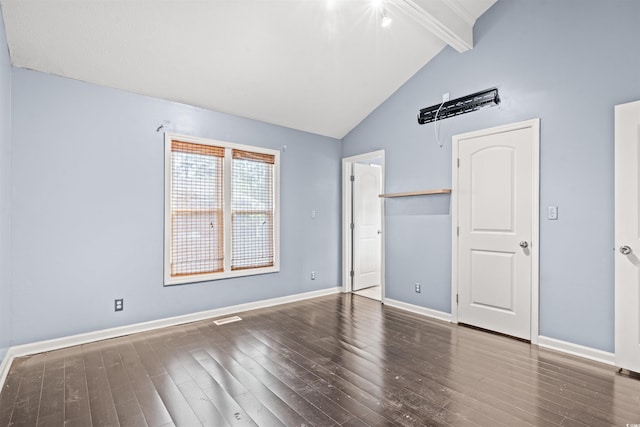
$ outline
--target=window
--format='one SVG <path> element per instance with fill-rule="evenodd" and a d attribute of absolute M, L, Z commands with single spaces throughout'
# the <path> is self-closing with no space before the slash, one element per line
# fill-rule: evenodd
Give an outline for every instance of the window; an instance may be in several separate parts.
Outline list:
<path fill-rule="evenodd" d="M 179 135 L 165 134 L 165 285 L 203 281 L 279 271 L 279 151 Z"/>

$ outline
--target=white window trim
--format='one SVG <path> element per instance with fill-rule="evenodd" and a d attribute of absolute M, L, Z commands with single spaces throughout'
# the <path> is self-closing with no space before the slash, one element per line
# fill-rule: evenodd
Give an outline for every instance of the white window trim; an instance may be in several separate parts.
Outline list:
<path fill-rule="evenodd" d="M 165 133 L 165 179 L 164 240 L 164 286 L 209 281 L 246 276 L 278 272 L 280 271 L 280 152 L 276 150 L 203 138 L 170 133 Z M 171 277 L 170 262 L 171 216 L 170 198 L 172 181 L 171 166 L 171 140 L 177 140 L 199 144 L 221 147 L 225 147 L 224 168 L 224 249 L 225 259 L 223 272 L 204 274 L 196 274 L 189 276 Z M 274 155 L 274 226 L 274 266 L 234 271 L 230 270 L 231 256 L 231 154 L 231 149 L 236 149 L 253 152 Z"/>

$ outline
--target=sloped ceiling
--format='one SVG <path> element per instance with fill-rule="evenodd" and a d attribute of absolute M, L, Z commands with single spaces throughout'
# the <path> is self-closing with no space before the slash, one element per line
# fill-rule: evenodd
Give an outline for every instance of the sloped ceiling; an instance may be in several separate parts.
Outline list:
<path fill-rule="evenodd" d="M 448 44 L 461 52 L 472 46 L 472 26 L 477 20 L 496 0 L 386 0 L 382 6 L 393 21 L 388 27 L 381 27 L 381 9 L 369 0 L 1 0 L 11 59 L 13 65 L 196 106 L 341 139 L 362 120 Z"/>

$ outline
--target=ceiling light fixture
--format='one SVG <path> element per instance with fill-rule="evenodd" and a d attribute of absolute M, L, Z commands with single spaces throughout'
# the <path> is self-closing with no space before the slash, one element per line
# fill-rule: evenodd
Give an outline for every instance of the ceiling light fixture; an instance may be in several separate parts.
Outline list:
<path fill-rule="evenodd" d="M 387 15 L 387 11 L 384 9 L 382 9 L 382 21 L 380 21 L 380 25 L 382 25 L 382 28 L 385 28 L 389 26 L 393 21 L 389 15 Z"/>
<path fill-rule="evenodd" d="M 383 28 L 387 27 L 392 23 L 392 19 L 391 18 L 388 14 L 383 4 L 384 0 L 371 0 L 371 4 L 373 8 L 379 12 L 380 16 L 380 21 L 381 25 Z"/>
<path fill-rule="evenodd" d="M 382 9 L 381 12 L 381 26 L 384 28 L 388 27 L 392 22 L 392 20 L 387 13 L 385 9 Z"/>

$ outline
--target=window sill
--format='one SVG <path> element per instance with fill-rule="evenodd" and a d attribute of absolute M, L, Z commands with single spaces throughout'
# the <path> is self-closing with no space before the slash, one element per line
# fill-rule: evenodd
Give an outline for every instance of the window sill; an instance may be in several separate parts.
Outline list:
<path fill-rule="evenodd" d="M 252 269 L 223 272 L 199 275 L 185 276 L 170 278 L 165 277 L 164 286 L 168 286 L 186 284 L 196 283 L 241 277 L 279 272 L 280 270 L 279 265 L 275 265 L 277 266 Z"/>

